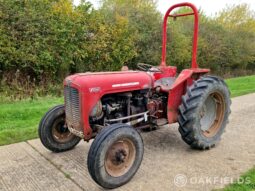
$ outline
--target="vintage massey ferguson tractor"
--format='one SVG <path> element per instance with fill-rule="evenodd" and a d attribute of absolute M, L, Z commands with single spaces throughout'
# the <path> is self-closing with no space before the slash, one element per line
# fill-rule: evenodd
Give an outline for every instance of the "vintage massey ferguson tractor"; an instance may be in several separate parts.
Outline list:
<path fill-rule="evenodd" d="M 128 182 L 134 175 L 140 166 L 144 152 L 142 139 L 137 129 L 154 129 L 160 126 L 177 122 L 179 123 L 179 131 L 183 140 L 193 148 L 204 150 L 209 149 L 219 142 L 227 123 L 230 112 L 230 94 L 227 86 L 221 78 L 208 75 L 209 69 L 199 69 L 196 61 L 198 34 L 198 12 L 195 6 L 189 3 L 180 3 L 169 8 L 164 17 L 163 28 L 162 61 L 158 67 L 146 64 L 137 64 L 138 71 L 129 71 L 85 73 L 80 73 L 69 76 L 64 80 L 64 94 L 65 104 L 57 106 L 49 110 L 42 119 L 39 126 L 39 135 L 42 143 L 45 147 L 54 152 L 60 152 L 69 150 L 75 147 L 81 139 L 88 141 L 94 139 L 88 154 L 87 161 L 88 171 L 95 182 L 105 188 L 115 188 Z M 176 67 L 166 65 L 167 22 L 169 17 L 175 18 L 194 15 L 194 25 L 193 48 L 191 68 L 183 70 L 178 76 Z M 184 6 L 190 7 L 193 12 L 184 14 L 171 14 L 172 9 Z"/>

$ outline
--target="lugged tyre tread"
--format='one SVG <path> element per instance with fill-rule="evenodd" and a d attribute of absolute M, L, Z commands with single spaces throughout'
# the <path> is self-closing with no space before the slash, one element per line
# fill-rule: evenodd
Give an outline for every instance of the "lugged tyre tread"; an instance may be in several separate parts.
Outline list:
<path fill-rule="evenodd" d="M 198 109 L 199 103 L 206 89 L 211 86 L 218 86 L 216 85 L 222 86 L 227 90 L 227 94 L 229 94 L 225 96 L 228 98 L 230 97 L 230 92 L 224 80 L 218 77 L 208 75 L 208 76 L 201 77 L 201 78 L 194 82 L 191 86 L 187 88 L 186 94 L 182 97 L 182 103 L 179 107 L 179 114 L 178 119 L 179 127 L 179 131 L 183 140 L 189 145 L 194 148 L 205 150 L 203 149 L 209 149 L 215 146 L 215 144 L 205 143 L 199 139 L 193 131 L 192 127 L 195 120 L 197 116 L 193 116 L 194 110 Z M 231 100 L 227 99 L 227 105 L 229 106 L 226 111 L 225 110 L 227 116 L 226 119 L 226 125 L 228 122 L 228 117 L 231 112 L 230 110 Z M 220 140 L 220 137 L 217 139 Z"/>

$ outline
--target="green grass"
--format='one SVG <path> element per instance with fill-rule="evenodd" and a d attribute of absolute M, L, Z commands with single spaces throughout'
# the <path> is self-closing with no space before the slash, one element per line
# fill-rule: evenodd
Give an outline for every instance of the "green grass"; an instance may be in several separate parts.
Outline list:
<path fill-rule="evenodd" d="M 255 92 L 255 75 L 251 76 L 242 77 L 227 79 L 226 82 L 227 83 L 229 88 L 231 92 L 231 96 L 234 97 L 235 97 Z"/>
<path fill-rule="evenodd" d="M 227 186 L 223 189 L 219 190 L 222 191 L 255 191 L 255 166 L 254 168 L 250 170 L 240 177 L 239 180 L 234 183 Z"/>
<path fill-rule="evenodd" d="M 4 145 L 27 140 L 32 139 L 38 137 L 37 133 L 37 129 L 39 122 L 41 118 L 47 110 L 53 106 L 63 103 L 63 98 L 49 97 L 39 98 L 35 100 L 28 100 L 18 101 L 11 103 L 1 103 L 0 106 L 0 145 Z"/>

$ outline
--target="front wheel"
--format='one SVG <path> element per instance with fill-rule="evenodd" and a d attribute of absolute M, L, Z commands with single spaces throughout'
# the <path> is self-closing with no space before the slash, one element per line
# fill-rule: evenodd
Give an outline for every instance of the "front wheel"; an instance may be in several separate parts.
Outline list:
<path fill-rule="evenodd" d="M 194 82 L 194 84 L 187 88 L 187 92 L 182 98 L 182 103 L 179 108 L 179 115 L 178 119 L 179 125 L 179 131 L 181 134 L 183 140 L 189 145 L 194 148 L 203 149 L 208 149 L 214 146 L 220 141 L 220 138 L 225 129 L 228 119 L 230 112 L 230 105 L 231 103 L 229 90 L 228 90 L 227 86 L 223 80 L 217 77 L 213 76 L 206 76 Z"/>
<path fill-rule="evenodd" d="M 65 123 L 65 110 L 64 105 L 60 105 L 54 107 L 47 112 L 41 120 L 38 131 L 39 137 L 43 145 L 48 149 L 54 152 L 61 152 L 69 150 L 76 146 L 79 142 L 80 138 L 71 133 L 68 129 Z"/>
<path fill-rule="evenodd" d="M 123 124 L 116 124 L 106 127 L 98 134 L 93 142 L 89 151 L 88 156 L 87 163 L 89 172 L 94 181 L 104 188 L 110 188 L 110 189 L 118 187 L 128 182 L 134 175 L 138 169 L 141 163 L 143 156 L 143 144 L 142 139 L 139 133 L 134 129 L 127 125 Z"/>

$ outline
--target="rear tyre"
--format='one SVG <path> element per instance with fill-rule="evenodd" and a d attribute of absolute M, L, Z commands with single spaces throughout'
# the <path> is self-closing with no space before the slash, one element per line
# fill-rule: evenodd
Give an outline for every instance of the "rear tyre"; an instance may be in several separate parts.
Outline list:
<path fill-rule="evenodd" d="M 40 122 L 38 131 L 39 137 L 43 145 L 48 149 L 54 152 L 61 152 L 69 150 L 76 146 L 79 142 L 80 138 L 72 134 L 68 129 L 65 123 L 65 112 L 64 105 L 60 105 L 54 107 L 47 112 L 41 120 Z"/>
<path fill-rule="evenodd" d="M 187 88 L 187 92 L 182 98 L 182 103 L 179 107 L 179 115 L 178 119 L 179 125 L 179 131 L 181 135 L 183 140 L 189 145 L 194 148 L 201 149 L 209 149 L 217 144 L 220 140 L 221 136 L 225 129 L 228 119 L 230 112 L 230 108 L 231 102 L 230 97 L 230 93 L 225 82 L 221 79 L 217 77 L 213 76 L 206 76 L 194 82 L 194 84 Z"/>
<path fill-rule="evenodd" d="M 120 186 L 126 183 L 134 176 L 140 165 L 143 157 L 143 142 L 141 137 L 139 133 L 133 128 L 127 125 L 123 124 L 113 124 L 112 126 L 106 127 L 98 134 L 93 142 L 89 151 L 88 156 L 87 163 L 89 172 L 94 181 L 98 183 L 101 187 L 112 189 Z"/>

